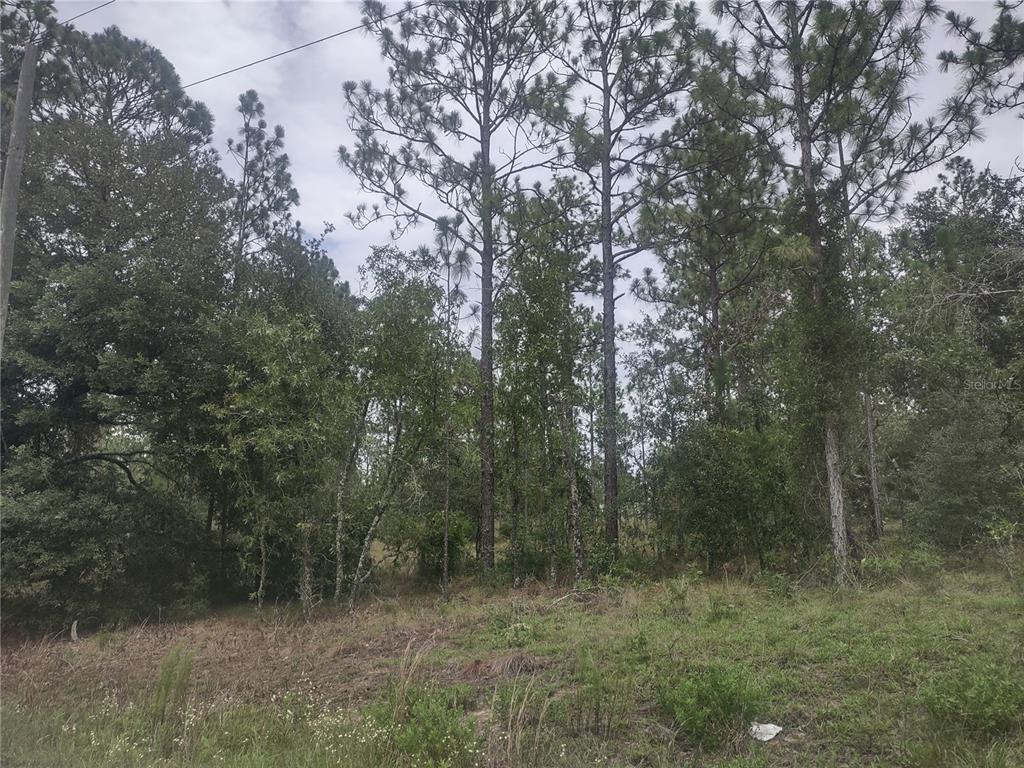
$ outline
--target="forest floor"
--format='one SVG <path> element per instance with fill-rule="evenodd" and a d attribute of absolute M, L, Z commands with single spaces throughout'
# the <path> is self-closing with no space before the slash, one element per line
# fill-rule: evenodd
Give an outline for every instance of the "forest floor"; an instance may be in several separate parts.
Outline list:
<path fill-rule="evenodd" d="M 324 611 L 305 624 L 290 610 L 235 611 L 191 622 L 103 632 L 77 641 L 34 642 L 3 649 L 2 765 L 13 766 L 399 766 L 801 766 L 1024 766 L 1024 594 L 996 570 L 984 573 L 948 571 L 835 594 L 774 579 L 752 583 L 681 577 L 638 585 L 613 582 L 570 593 L 536 585 L 516 591 L 456 585 L 450 602 L 423 593 L 370 598 L 354 616 Z M 782 734 L 763 744 L 747 734 L 750 721 L 779 724 Z"/>

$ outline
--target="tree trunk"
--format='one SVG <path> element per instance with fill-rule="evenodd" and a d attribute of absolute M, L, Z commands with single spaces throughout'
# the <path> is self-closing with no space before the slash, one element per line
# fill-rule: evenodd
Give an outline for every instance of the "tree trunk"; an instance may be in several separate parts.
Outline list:
<path fill-rule="evenodd" d="M 715 423 L 722 424 L 724 413 L 722 370 L 722 349 L 720 319 L 721 291 L 719 281 L 719 265 L 710 259 L 708 263 L 709 273 L 710 337 L 708 341 L 709 347 L 707 354 L 707 374 L 713 397 L 712 402 L 712 418 Z"/>
<path fill-rule="evenodd" d="M 340 604 L 342 597 L 345 578 L 344 567 L 344 538 L 346 521 L 345 512 L 352 480 L 355 474 L 355 470 L 365 430 L 366 420 L 369 407 L 369 398 L 363 402 L 360 419 L 357 425 L 352 446 L 339 486 L 337 494 L 336 526 L 335 535 L 335 582 L 334 601 L 336 605 Z"/>
<path fill-rule="evenodd" d="M 299 593 L 304 617 L 307 621 L 311 618 L 314 600 L 313 589 L 313 570 L 312 537 L 309 523 L 303 523 L 300 570 Z"/>
<path fill-rule="evenodd" d="M 583 540 L 580 519 L 575 457 L 575 434 L 576 430 L 572 415 L 572 409 L 571 404 L 566 406 L 566 412 L 564 420 L 564 433 L 563 446 L 568 485 L 568 524 L 574 567 L 574 583 L 578 583 L 583 579 L 584 567 Z"/>
<path fill-rule="evenodd" d="M 207 536 L 211 535 L 215 513 L 215 496 L 212 492 L 208 499 L 208 503 L 207 516 L 205 529 Z"/>
<path fill-rule="evenodd" d="M 791 54 L 791 61 L 798 141 L 800 146 L 801 180 L 805 211 L 805 225 L 816 268 L 813 288 L 815 305 L 827 321 L 831 309 L 829 287 L 837 275 L 830 274 L 830 263 L 825 257 L 820 221 L 819 203 L 813 173 L 813 150 L 809 115 L 806 102 L 806 89 L 802 50 L 799 46 Z M 824 423 L 824 448 L 833 556 L 835 560 L 836 582 L 844 585 L 849 579 L 848 541 L 841 472 L 839 419 L 833 399 L 826 394 L 823 411 Z M 791 39 L 798 40 L 800 35 L 795 3 L 789 6 L 789 22 Z"/>
<path fill-rule="evenodd" d="M 494 476 L 494 381 L 493 358 L 493 269 L 494 263 L 493 200 L 493 170 L 491 164 L 490 87 L 490 41 L 486 38 L 483 42 L 485 54 L 485 84 L 482 109 L 483 122 L 480 128 L 481 198 L 481 355 L 480 363 L 481 379 L 480 444 L 481 468 L 481 502 L 478 526 L 478 556 L 485 571 L 493 570 L 495 563 Z"/>
<path fill-rule="evenodd" d="M 849 544 L 847 534 L 839 453 L 839 437 L 838 418 L 833 414 L 827 414 L 825 426 L 825 458 L 827 478 L 833 553 L 836 563 L 836 579 L 839 584 L 846 584 L 850 577 L 848 550 Z"/>
<path fill-rule="evenodd" d="M 28 42 L 25 47 L 18 85 L 0 197 L 0 270 L 0 356 L 6 329 L 10 289 L 13 275 L 13 264 L 16 239 L 18 202 L 22 170 L 27 150 L 30 117 L 33 95 L 38 52 L 35 42 Z"/>
<path fill-rule="evenodd" d="M 880 487 L 875 438 L 875 408 L 872 396 L 866 390 L 862 395 L 865 413 L 870 483 L 873 512 L 873 532 L 876 541 L 881 539 L 883 531 L 883 523 Z"/>
<path fill-rule="evenodd" d="M 265 589 L 268 572 L 268 550 L 265 531 L 261 528 L 259 537 L 260 555 L 260 569 L 258 585 L 256 597 L 257 599 L 257 610 L 262 611 L 265 594 Z"/>
<path fill-rule="evenodd" d="M 358 591 L 362 584 L 369 577 L 369 571 L 366 567 L 370 549 L 375 533 L 384 514 L 393 497 L 397 491 L 399 483 L 394 480 L 394 475 L 399 453 L 399 448 L 403 434 L 403 425 L 400 418 L 395 428 L 395 436 L 391 446 L 387 468 L 384 474 L 384 486 L 386 490 L 378 502 L 374 516 L 364 538 L 359 558 L 353 576 L 349 592 L 348 609 L 350 615 L 354 610 L 354 606 Z M 413 453 L 419 448 L 420 443 L 416 442 Z"/>
<path fill-rule="evenodd" d="M 602 259 L 602 286 L 603 308 L 602 326 L 603 338 L 603 405 L 604 493 L 605 539 L 612 552 L 613 557 L 617 557 L 619 542 L 617 419 L 617 379 L 615 333 L 615 278 L 616 270 L 613 248 L 611 156 L 611 87 L 606 66 L 603 75 L 603 96 L 601 121 L 603 145 L 601 159 L 601 211 L 600 228 Z"/>
<path fill-rule="evenodd" d="M 227 593 L 226 553 L 227 530 L 228 526 L 227 519 L 228 503 L 222 499 L 221 504 L 220 522 L 219 551 L 219 579 L 222 592 Z"/>
<path fill-rule="evenodd" d="M 522 554 L 520 522 L 523 517 L 523 495 L 525 483 L 523 468 L 522 450 L 519 432 L 519 420 L 513 416 L 512 421 L 512 449 L 514 465 L 514 480 L 511 484 L 511 497 L 510 501 L 512 520 L 510 551 L 513 581 L 513 588 L 521 587 L 521 558 Z"/>
<path fill-rule="evenodd" d="M 354 607 L 359 589 L 370 573 L 365 570 L 371 544 L 377 528 L 384 512 L 384 505 L 379 505 L 370 526 L 365 535 L 359 559 L 355 570 L 350 588 L 348 602 L 348 610 L 350 614 L 354 612 Z"/>
<path fill-rule="evenodd" d="M 450 495 L 451 479 L 451 429 L 450 408 L 449 404 L 445 419 L 444 472 L 443 515 L 443 542 L 442 565 L 442 579 L 441 584 L 443 597 L 447 600 L 450 580 Z"/>

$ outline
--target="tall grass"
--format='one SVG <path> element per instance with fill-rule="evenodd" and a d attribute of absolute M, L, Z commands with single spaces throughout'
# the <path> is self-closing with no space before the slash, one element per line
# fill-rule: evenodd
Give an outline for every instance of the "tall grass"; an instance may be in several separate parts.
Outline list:
<path fill-rule="evenodd" d="M 194 660 L 194 653 L 188 650 L 182 642 L 178 642 L 161 662 L 158 676 L 150 696 L 148 711 L 152 726 L 153 742 L 159 752 L 169 754 L 174 745 L 174 740 L 181 737 L 185 719 L 185 709 Z"/>

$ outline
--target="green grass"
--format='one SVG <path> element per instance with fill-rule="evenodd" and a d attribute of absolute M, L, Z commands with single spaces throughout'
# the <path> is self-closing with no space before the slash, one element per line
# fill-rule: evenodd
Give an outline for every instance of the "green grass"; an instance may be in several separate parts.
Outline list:
<path fill-rule="evenodd" d="M 259 690 L 260 669 L 253 669 L 249 695 L 218 695 L 231 681 L 216 653 L 218 632 L 285 632 L 267 617 L 207 619 L 201 644 L 187 627 L 165 630 L 161 654 L 118 682 L 106 670 L 147 636 L 117 631 L 70 646 L 21 650 L 15 664 L 5 658 L 1 763 L 5 766 L 434 766 L 691 766 L 765 768 L 772 766 L 899 766 L 915 768 L 1024 766 L 1024 600 L 1002 573 L 930 572 L 907 578 L 886 578 L 839 595 L 764 578 L 752 583 L 705 583 L 691 576 L 640 586 L 608 583 L 567 597 L 537 588 L 531 594 L 466 588 L 449 604 L 427 596 L 387 598 L 355 618 L 327 615 L 288 629 L 287 650 L 305 676 L 271 691 Z M 772 743 L 757 743 L 745 733 L 749 719 L 777 723 L 785 729 Z M 340 640 L 364 654 L 344 667 L 321 659 Z M 369 680 L 372 667 L 384 670 L 366 696 L 344 695 Z M 342 680 L 330 696 L 319 693 L 328 682 Z"/>

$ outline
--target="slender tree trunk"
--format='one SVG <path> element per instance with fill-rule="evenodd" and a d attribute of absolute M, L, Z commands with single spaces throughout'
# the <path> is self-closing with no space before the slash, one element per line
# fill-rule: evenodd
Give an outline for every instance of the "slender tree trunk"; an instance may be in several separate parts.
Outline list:
<path fill-rule="evenodd" d="M 875 417 L 873 396 L 864 388 L 862 395 L 865 417 L 871 497 L 873 510 L 873 533 L 875 541 L 880 541 L 883 527 L 875 438 Z M 837 141 L 841 185 L 843 197 L 847 256 L 852 262 L 854 235 L 852 214 L 847 185 L 843 138 L 841 134 Z M 864 315 L 864 306 L 858 306 L 859 312 Z"/>
<path fill-rule="evenodd" d="M 444 487 L 443 532 L 442 589 L 442 595 L 447 601 L 450 581 L 450 471 L 446 471 Z"/>
<path fill-rule="evenodd" d="M 443 530 L 442 577 L 441 585 L 443 598 L 447 600 L 450 580 L 450 498 L 451 476 L 451 459 L 450 454 L 451 434 L 450 404 L 445 417 L 444 452 Z"/>
<path fill-rule="evenodd" d="M 815 304 L 827 323 L 831 313 L 830 286 L 837 275 L 830 274 L 830 261 L 825 256 L 820 221 L 819 203 L 813 173 L 813 150 L 809 114 L 806 102 L 806 88 L 802 49 L 798 47 L 791 55 L 794 101 L 797 120 L 797 137 L 800 147 L 801 175 L 806 231 L 811 247 L 816 269 L 813 288 Z M 838 413 L 832 397 L 825 395 L 824 414 L 824 453 L 830 517 L 832 548 L 835 561 L 837 583 L 844 584 L 850 580 L 847 529 L 842 482 L 840 455 L 840 430 Z M 789 6 L 789 20 L 791 39 L 798 40 L 799 34 L 795 3 Z"/>
<path fill-rule="evenodd" d="M 873 514 L 873 532 L 876 540 L 880 540 L 883 533 L 883 524 L 881 498 L 875 437 L 875 406 L 871 394 L 866 391 L 862 393 L 865 416 L 868 450 L 868 458 Z"/>
<path fill-rule="evenodd" d="M 712 407 L 712 416 L 715 423 L 721 423 L 724 416 L 723 387 L 721 365 L 722 367 L 722 349 L 720 319 L 721 291 L 719 281 L 719 265 L 713 261 L 709 260 L 709 274 L 710 333 L 707 368 L 707 373 L 713 394 Z"/>
<path fill-rule="evenodd" d="M 597 497 L 597 486 L 595 470 L 596 457 L 595 442 L 595 427 L 596 423 L 595 414 L 593 383 L 596 377 L 591 375 L 591 368 L 588 362 L 587 370 L 588 386 L 588 428 L 589 458 L 587 474 L 590 497 L 595 504 Z"/>
<path fill-rule="evenodd" d="M 575 439 L 576 428 L 572 415 L 572 405 L 567 403 L 564 421 L 564 432 L 563 447 L 569 494 L 568 523 L 574 568 L 574 583 L 578 583 L 582 580 L 584 572 L 584 560 L 582 531 L 580 517 L 575 456 Z"/>
<path fill-rule="evenodd" d="M 222 500 L 221 504 L 219 548 L 219 573 L 221 589 L 225 592 L 227 591 L 226 554 L 228 504 L 226 501 Z"/>
<path fill-rule="evenodd" d="M 209 497 L 205 530 L 207 535 L 211 534 L 215 515 L 215 496 L 212 492 Z"/>
<path fill-rule="evenodd" d="M 384 483 L 386 490 L 382 498 L 378 501 L 374 516 L 364 538 L 359 558 L 353 576 L 349 591 L 348 610 L 350 614 L 354 611 L 355 601 L 362 583 L 368 578 L 370 571 L 366 567 L 373 538 L 382 518 L 398 488 L 399 483 L 394 480 L 394 475 L 403 433 L 402 421 L 398 420 L 395 430 L 395 436 L 391 446 L 390 455 L 387 468 L 384 474 Z M 420 447 L 418 442 L 414 448 L 413 453 Z"/>
<path fill-rule="evenodd" d="M 304 617 L 308 621 L 311 617 L 314 603 L 313 582 L 312 534 L 307 522 L 304 526 L 302 538 L 301 551 L 299 590 Z"/>
<path fill-rule="evenodd" d="M 25 46 L 14 109 L 0 198 L 0 356 L 6 329 L 10 290 L 13 274 L 14 251 L 16 240 L 18 202 L 23 165 L 27 150 L 30 116 L 33 97 L 38 51 L 35 42 L 29 42 Z"/>
<path fill-rule="evenodd" d="M 377 509 L 365 536 L 349 592 L 348 603 L 348 612 L 352 614 L 359 589 L 369 574 L 365 569 L 369 554 L 371 543 L 384 512 L 384 505 L 380 504 Z"/>
<path fill-rule="evenodd" d="M 340 605 L 343 593 L 345 577 L 344 558 L 344 541 L 346 522 L 346 508 L 364 434 L 369 406 L 369 399 L 365 399 L 363 404 L 359 421 L 353 438 L 353 442 L 339 486 L 337 494 L 337 499 L 335 541 L 335 580 L 334 601 L 336 605 Z"/>
<path fill-rule="evenodd" d="M 481 502 L 478 526 L 478 556 L 485 571 L 493 570 L 495 563 L 494 476 L 494 381 L 493 358 L 493 268 L 494 264 L 493 197 L 493 171 L 491 163 L 490 88 L 491 67 L 490 41 L 484 39 L 485 79 L 482 110 L 484 121 L 480 128 L 481 196 L 481 356 L 480 362 L 481 380 L 480 445 L 481 467 Z"/>
<path fill-rule="evenodd" d="M 603 403 L 604 493 L 605 539 L 612 551 L 612 555 L 617 557 L 619 544 L 618 477 L 617 413 L 617 381 L 615 327 L 615 265 L 613 247 L 611 156 L 611 87 L 606 66 L 603 75 L 603 96 L 601 121 L 603 145 L 601 159 L 601 209 L 600 228 L 602 259 L 603 335 Z"/>
<path fill-rule="evenodd" d="M 257 610 L 261 611 L 263 606 L 265 594 L 265 589 L 268 573 L 268 547 L 266 539 L 266 533 L 262 525 L 259 536 L 260 558 L 260 569 L 257 593 Z"/>
<path fill-rule="evenodd" d="M 521 584 L 521 562 L 522 552 L 520 522 L 523 515 L 523 495 L 525 480 L 523 469 L 522 449 L 519 431 L 519 420 L 513 415 L 512 422 L 512 449 L 514 465 L 514 480 L 511 484 L 511 497 L 510 502 L 512 518 L 511 540 L 510 544 L 512 565 L 513 587 L 518 588 Z"/>

